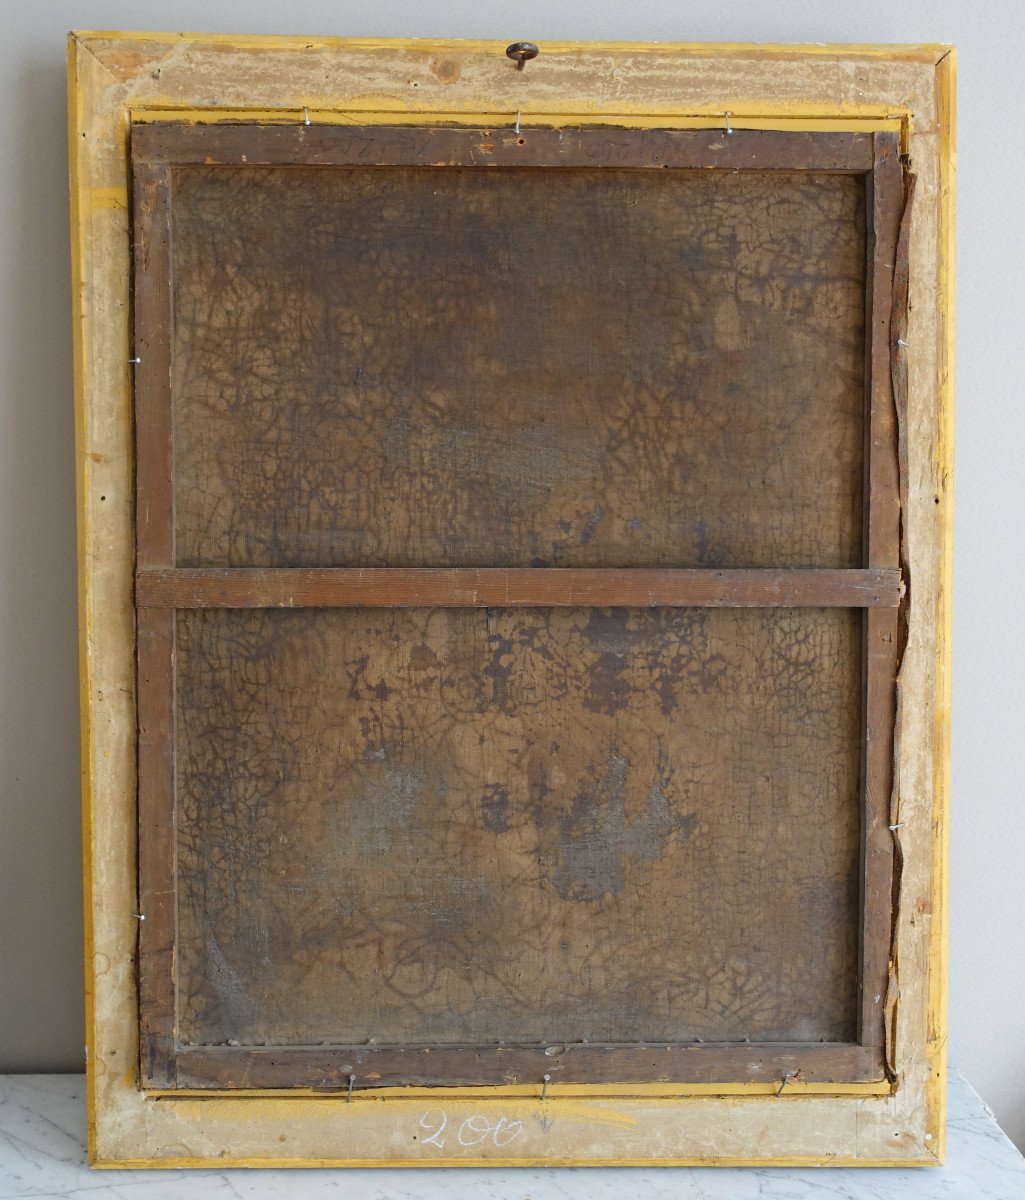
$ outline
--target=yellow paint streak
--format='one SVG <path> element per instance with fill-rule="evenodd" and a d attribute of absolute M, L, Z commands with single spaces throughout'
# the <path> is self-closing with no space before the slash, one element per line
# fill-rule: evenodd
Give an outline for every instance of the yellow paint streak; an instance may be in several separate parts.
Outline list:
<path fill-rule="evenodd" d="M 470 1157 L 464 1158 L 328 1158 L 293 1158 L 255 1157 L 226 1159 L 222 1157 L 179 1157 L 106 1160 L 92 1163 L 93 1169 L 215 1168 L 222 1171 L 227 1166 L 234 1168 L 441 1168 L 596 1167 L 757 1167 L 762 1168 L 853 1167 L 918 1168 L 940 1164 L 915 1158 L 860 1158 L 847 1155 L 830 1156 L 782 1157 L 745 1157 L 725 1156 L 604 1158 L 577 1156 L 553 1156 L 541 1158 Z"/>
<path fill-rule="evenodd" d="M 906 134 L 912 116 L 909 112 L 868 106 L 828 106 L 803 104 L 781 105 L 778 111 L 766 112 L 753 105 L 729 108 L 731 128 L 820 132 L 862 132 L 891 131 Z M 482 111 L 450 111 L 415 109 L 379 96 L 370 101 L 375 107 L 333 107 L 323 98 L 306 106 L 312 125 L 456 125 L 486 127 L 514 124 L 518 112 L 509 109 Z M 614 113 L 583 105 L 573 112 L 556 112 L 524 107 L 520 112 L 522 128 L 597 125 L 644 129 L 724 129 L 725 111 L 712 110 L 684 113 L 668 110 L 653 113 L 649 105 L 643 112 L 625 106 L 623 111 Z M 304 123 L 304 108 L 263 108 L 181 107 L 169 101 L 131 108 L 130 117 L 133 123 L 181 122 L 186 124 L 247 123 L 291 125 Z"/>
<path fill-rule="evenodd" d="M 940 143 L 939 162 L 940 201 L 938 298 L 940 333 L 936 450 L 935 465 L 940 513 L 940 556 L 936 624 L 936 695 L 933 774 L 934 788 L 932 840 L 933 910 L 930 931 L 926 1059 L 928 1074 L 926 1089 L 926 1121 L 939 1161 L 943 1162 L 946 1147 L 947 993 L 949 862 L 949 824 L 952 596 L 953 572 L 953 490 L 955 242 L 954 238 L 956 167 L 956 55 L 953 49 L 937 64 L 936 83 Z"/>
<path fill-rule="evenodd" d="M 777 1095 L 779 1081 L 761 1082 L 742 1081 L 734 1083 L 686 1084 L 672 1085 L 661 1083 L 645 1084 L 549 1085 L 547 1094 L 550 1102 L 556 1099 L 684 1099 L 695 1097 L 763 1098 Z M 431 1100 L 539 1100 L 539 1086 L 497 1085 L 480 1087 L 391 1087 L 370 1092 L 354 1092 L 352 1105 Z M 210 1100 L 245 1101 L 253 1099 L 301 1099 L 338 1102 L 339 1092 L 305 1088 L 228 1090 L 190 1089 L 186 1090 L 146 1089 L 146 1097 L 160 1101 Z M 893 1094 L 889 1082 L 843 1083 L 811 1083 L 789 1081 L 786 1088 L 786 1095 L 883 1097 Z"/>
<path fill-rule="evenodd" d="M 86 104 L 78 71 L 75 36 L 69 35 L 67 47 L 68 65 L 68 115 L 73 358 L 74 368 L 74 416 L 76 455 L 76 512 L 78 579 L 80 754 L 82 816 L 85 980 L 86 1098 L 87 1142 L 91 1159 L 96 1143 L 96 1052 L 94 984 L 93 873 L 92 714 L 89 656 L 90 635 L 89 596 L 91 573 L 87 568 L 87 552 L 91 539 L 87 501 L 90 494 L 86 393 L 87 351 L 83 302 L 88 273 L 85 262 L 87 200 L 79 157 L 80 128 Z"/>
<path fill-rule="evenodd" d="M 126 187 L 108 187 L 104 188 L 93 188 L 89 193 L 89 206 L 92 211 L 106 209 L 127 210 L 128 204 L 128 192 Z"/>

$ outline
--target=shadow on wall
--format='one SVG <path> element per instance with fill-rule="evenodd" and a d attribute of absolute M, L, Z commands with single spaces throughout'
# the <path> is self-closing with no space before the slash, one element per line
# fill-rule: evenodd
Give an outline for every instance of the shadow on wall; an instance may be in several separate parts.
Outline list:
<path fill-rule="evenodd" d="M 60 40 L 55 41 L 52 54 L 11 72 L 0 87 L 9 91 L 0 141 L 7 170 L 0 206 L 5 226 L 13 231 L 6 246 L 0 309 L 0 642 L 0 961 L 0 1070 L 69 1071 L 83 1069 L 82 963 L 73 396 L 70 309 L 65 65 Z"/>

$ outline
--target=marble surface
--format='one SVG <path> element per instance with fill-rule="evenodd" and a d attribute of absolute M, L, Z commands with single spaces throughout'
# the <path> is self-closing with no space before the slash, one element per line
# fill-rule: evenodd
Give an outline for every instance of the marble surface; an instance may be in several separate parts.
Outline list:
<path fill-rule="evenodd" d="M 633 1195 L 681 1200 L 947 1200 L 1025 1200 L 1025 1160 L 1003 1134 L 975 1091 L 955 1072 L 950 1079 L 947 1166 L 933 1169 L 811 1169 L 637 1168 L 381 1170 L 307 1170 L 91 1171 L 86 1164 L 84 1148 L 84 1079 L 77 1075 L 0 1075 L 0 1200 L 47 1197 L 92 1200 L 201 1200 L 208 1198 L 286 1198 L 353 1197 L 359 1200 L 457 1200 L 467 1196 L 479 1200 L 616 1200 Z"/>

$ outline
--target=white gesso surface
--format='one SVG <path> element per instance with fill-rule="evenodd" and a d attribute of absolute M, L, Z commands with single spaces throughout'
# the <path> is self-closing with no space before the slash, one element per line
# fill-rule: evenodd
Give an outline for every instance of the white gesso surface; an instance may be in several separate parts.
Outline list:
<path fill-rule="evenodd" d="M 85 1163 L 84 1077 L 76 1075 L 0 1076 L 0 1200 L 127 1200 L 197 1200 L 204 1197 L 244 1197 L 248 1200 L 280 1200 L 354 1197 L 360 1200 L 616 1200 L 632 1196 L 680 1200 L 1015 1200 L 1025 1196 L 1025 1160 L 1001 1131 L 975 1091 L 955 1072 L 949 1083 L 950 1114 L 947 1161 L 943 1168 L 885 1169 L 867 1168 L 809 1169 L 749 1168 L 448 1168 L 440 1170 L 316 1169 L 91 1171 Z"/>
<path fill-rule="evenodd" d="M 83 1059 L 73 448 L 65 120 L 65 32 L 73 28 L 517 39 L 745 41 L 947 41 L 959 50 L 959 246 L 950 1050 L 952 1062 L 965 1071 L 1018 1145 L 1025 1146 L 1025 796 L 1025 553 L 1025 398 L 1025 326 L 1023 109 L 1025 6 L 1020 0 L 857 0 L 744 0 L 702 5 L 651 0 L 514 2 L 502 0 L 188 0 L 0 0 L 0 595 L 0 1070 L 80 1070 Z"/>

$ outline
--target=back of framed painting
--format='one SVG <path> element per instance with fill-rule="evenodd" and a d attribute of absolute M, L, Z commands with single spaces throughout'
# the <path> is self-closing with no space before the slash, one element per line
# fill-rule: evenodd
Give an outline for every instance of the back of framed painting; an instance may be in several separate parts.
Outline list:
<path fill-rule="evenodd" d="M 233 1095 L 276 1104 L 305 1161 L 692 1161 L 693 1151 L 610 1139 L 580 1157 L 587 1103 L 712 1121 L 724 1098 L 741 1096 L 768 1158 L 820 1155 L 772 1100 L 812 1102 L 839 1139 L 856 1104 L 879 1105 L 879 1124 L 892 1125 L 923 1051 L 901 1063 L 901 912 L 907 881 L 905 747 L 906 659 L 939 635 L 913 619 L 909 533 L 919 510 L 909 455 L 915 412 L 906 348 L 915 231 L 937 218 L 916 193 L 909 125 L 898 115 L 839 121 L 694 121 L 488 116 L 487 105 L 418 119 L 274 113 L 142 111 L 134 106 L 122 164 L 130 183 L 134 506 L 129 506 L 137 701 L 137 1087 L 123 1114 L 164 1101 L 173 1124 L 218 1114 Z M 450 1137 L 402 1116 L 426 1098 L 441 1106 Z M 509 86 L 543 85 L 545 49 Z M 310 1098 L 344 1103 L 336 1137 Z M 871 1158 L 928 1159 L 899 1138 Z M 941 879 L 923 862 L 913 885 L 935 894 Z M 149 1145 L 145 1159 L 202 1159 Z M 546 83 L 550 102 L 583 81 Z M 701 1157 L 744 1158 L 723 1145 Z M 277 1160 L 253 1145 L 244 1161 Z"/>

